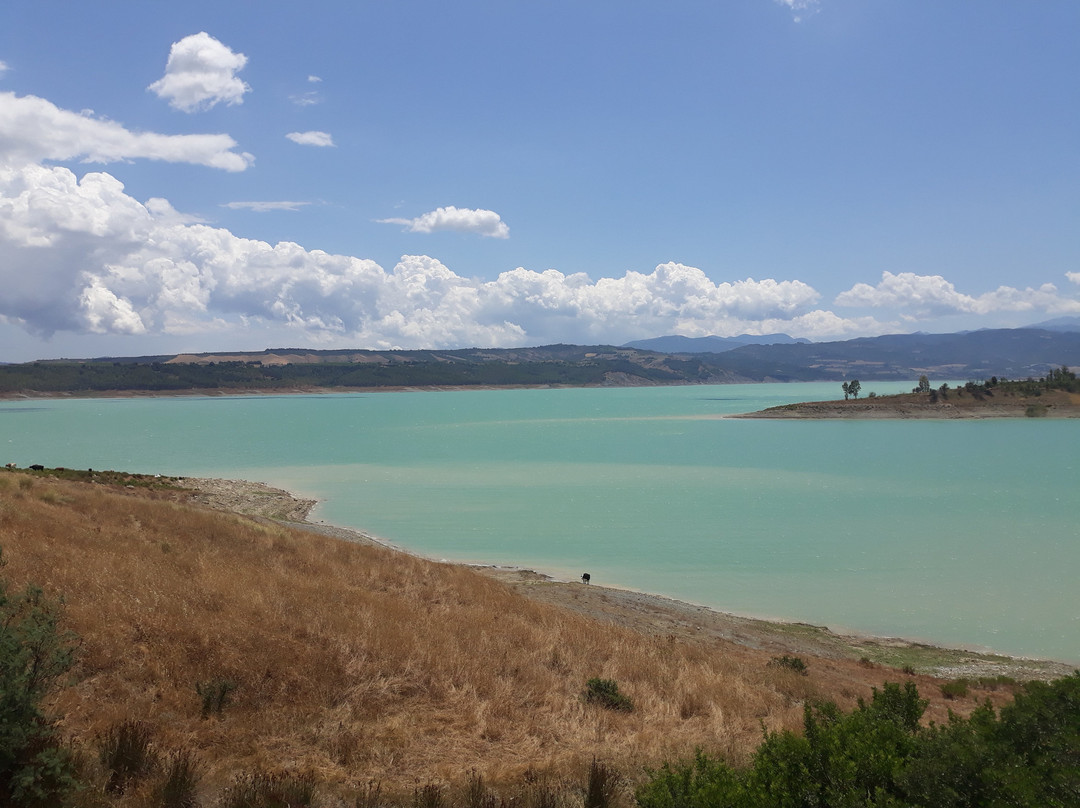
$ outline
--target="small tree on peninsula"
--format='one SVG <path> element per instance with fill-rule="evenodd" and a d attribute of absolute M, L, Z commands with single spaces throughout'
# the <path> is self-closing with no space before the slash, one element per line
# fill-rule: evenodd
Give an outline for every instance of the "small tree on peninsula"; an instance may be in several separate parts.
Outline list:
<path fill-rule="evenodd" d="M 842 389 L 844 393 L 845 400 L 849 400 L 849 396 L 852 398 L 857 399 L 860 391 L 861 391 L 861 383 L 856 379 L 842 384 Z"/>

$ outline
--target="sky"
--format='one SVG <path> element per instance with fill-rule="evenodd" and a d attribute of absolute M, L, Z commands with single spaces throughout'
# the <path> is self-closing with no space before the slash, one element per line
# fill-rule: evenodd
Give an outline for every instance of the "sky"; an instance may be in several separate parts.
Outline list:
<path fill-rule="evenodd" d="M 6 0 L 0 7 L 0 361 L 297 347 L 386 349 L 608 344 L 672 334 L 691 336 L 783 333 L 816 341 L 882 334 L 1014 327 L 1080 313 L 1080 4 L 1073 0 L 548 0 L 542 4 L 502 0 L 308 0 L 304 3 Z"/>

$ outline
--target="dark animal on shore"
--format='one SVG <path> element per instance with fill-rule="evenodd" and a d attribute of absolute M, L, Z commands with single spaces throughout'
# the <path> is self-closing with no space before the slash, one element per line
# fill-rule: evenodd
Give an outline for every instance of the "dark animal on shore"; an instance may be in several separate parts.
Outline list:
<path fill-rule="evenodd" d="M 38 471 L 42 471 L 44 470 L 44 466 L 40 464 L 33 464 L 29 466 L 30 471 L 31 470 Z"/>
<path fill-rule="evenodd" d="M 586 572 L 581 577 L 582 582 L 585 584 L 589 584 L 591 579 L 591 575 Z"/>

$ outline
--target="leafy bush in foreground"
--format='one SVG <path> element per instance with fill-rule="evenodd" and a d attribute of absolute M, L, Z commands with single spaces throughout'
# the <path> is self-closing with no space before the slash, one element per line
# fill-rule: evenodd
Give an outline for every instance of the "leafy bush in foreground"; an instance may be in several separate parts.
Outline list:
<path fill-rule="evenodd" d="M 832 703 L 806 707 L 803 736 L 786 731 L 767 734 L 748 769 L 736 770 L 701 753 L 690 763 L 662 766 L 636 794 L 641 808 L 786 808 L 798 806 L 876 806 L 880 808 L 978 808 L 982 806 L 1080 806 L 1080 672 L 1052 683 L 1030 682 L 998 716 L 988 703 L 965 719 L 953 716 L 947 724 L 922 727 L 919 722 L 926 705 L 911 682 L 903 686 L 889 683 L 868 702 L 845 716 Z"/>
<path fill-rule="evenodd" d="M 74 639 L 59 630 L 60 604 L 45 598 L 40 588 L 30 586 L 21 595 L 8 595 L 4 582 L 0 579 L 0 805 L 57 805 L 61 795 L 75 786 L 72 762 L 66 749 L 62 747 L 52 721 L 42 712 L 41 703 L 58 679 L 70 669 L 74 661 Z M 0 553 L 0 567 L 4 564 Z"/>

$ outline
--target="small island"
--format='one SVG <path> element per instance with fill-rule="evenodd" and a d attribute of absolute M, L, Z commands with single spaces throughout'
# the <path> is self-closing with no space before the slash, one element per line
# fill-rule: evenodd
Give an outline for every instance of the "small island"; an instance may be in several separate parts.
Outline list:
<path fill-rule="evenodd" d="M 1021 381 L 993 378 L 979 382 L 970 381 L 962 385 L 933 387 L 927 376 L 923 375 L 911 393 L 879 396 L 872 392 L 861 398 L 862 384 L 856 379 L 844 382 L 841 388 L 845 396 L 842 400 L 802 402 L 778 406 L 759 411 L 732 416 L 740 418 L 819 419 L 847 418 L 852 419 L 932 419 L 1045 417 L 1056 418 L 1080 418 L 1080 382 L 1070 368 L 1062 367 L 1050 372 L 1046 377 Z"/>

